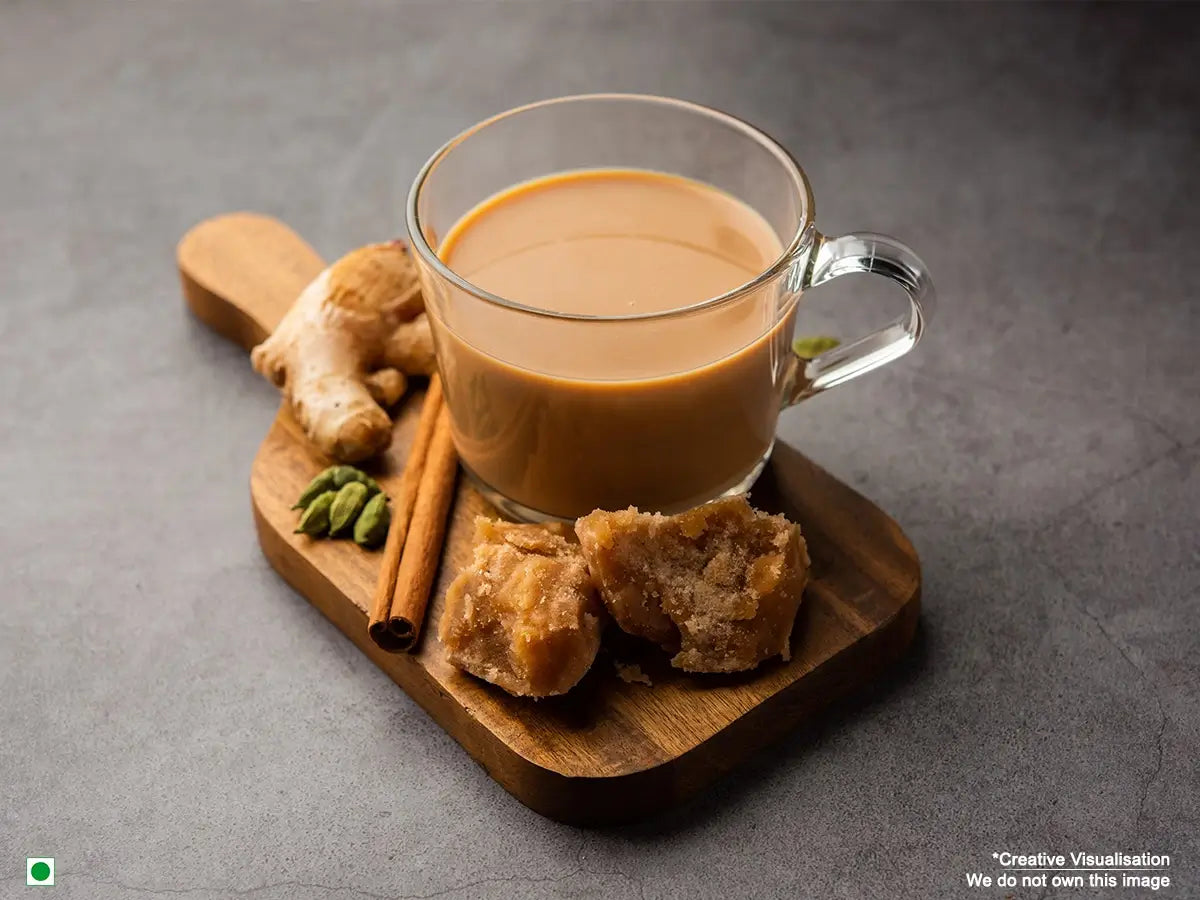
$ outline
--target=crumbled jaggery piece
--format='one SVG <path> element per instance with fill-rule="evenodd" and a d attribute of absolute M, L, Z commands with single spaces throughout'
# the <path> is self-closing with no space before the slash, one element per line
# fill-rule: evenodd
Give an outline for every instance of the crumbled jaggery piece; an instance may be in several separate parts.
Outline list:
<path fill-rule="evenodd" d="M 644 672 L 638 664 L 632 663 L 626 663 L 614 660 L 614 668 L 619 678 L 624 682 L 630 684 L 637 683 L 652 687 L 653 683 L 649 676 Z"/>
<path fill-rule="evenodd" d="M 606 606 L 622 630 L 655 641 L 674 654 L 671 665 L 691 672 L 730 672 L 750 669 L 775 654 L 788 659 L 790 634 L 808 576 L 809 558 L 799 528 L 781 516 L 771 516 L 752 509 L 743 495 L 710 503 L 675 516 L 639 513 L 635 508 L 614 512 L 596 511 L 577 520 L 576 529 L 587 563 Z"/>
<path fill-rule="evenodd" d="M 476 545 L 472 563 L 457 576 L 448 589 L 439 634 L 451 663 L 518 696 L 542 697 L 565 693 L 585 675 L 599 650 L 603 611 L 574 535 L 564 526 L 520 525 L 478 517 L 476 521 Z"/>

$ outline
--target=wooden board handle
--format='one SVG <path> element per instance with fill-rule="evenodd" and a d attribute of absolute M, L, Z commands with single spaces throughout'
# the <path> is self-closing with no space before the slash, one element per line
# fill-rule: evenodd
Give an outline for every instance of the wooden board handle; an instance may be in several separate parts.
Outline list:
<path fill-rule="evenodd" d="M 236 212 L 205 220 L 186 233 L 177 246 L 177 259 L 185 300 L 193 313 L 215 331 L 249 351 L 270 334 L 302 290 L 325 268 L 325 262 L 307 242 L 276 218 L 252 212 Z"/>

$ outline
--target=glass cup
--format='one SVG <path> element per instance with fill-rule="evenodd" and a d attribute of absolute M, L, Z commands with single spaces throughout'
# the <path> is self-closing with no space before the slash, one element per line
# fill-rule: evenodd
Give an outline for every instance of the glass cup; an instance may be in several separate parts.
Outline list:
<path fill-rule="evenodd" d="M 694 103 L 654 96 L 597 94 L 546 100 L 498 114 L 450 140 L 423 166 L 408 195 L 407 223 L 427 305 L 456 446 L 464 467 L 490 502 L 514 518 L 530 521 L 573 518 L 596 509 L 638 508 L 671 513 L 750 488 L 771 453 L 779 410 L 907 354 L 920 339 L 935 296 L 925 264 L 902 243 L 881 235 L 860 232 L 829 239 L 815 230 L 813 193 L 802 169 L 775 140 L 733 116 Z M 681 175 L 723 190 L 757 211 L 776 233 L 784 250 L 767 268 L 741 287 L 679 309 L 626 315 L 587 315 L 550 311 L 480 289 L 441 260 L 439 242 L 464 215 L 488 198 L 517 184 L 556 173 L 597 169 L 637 169 Z M 847 273 L 872 273 L 899 284 L 909 297 L 908 311 L 879 330 L 805 360 L 790 348 L 796 309 L 805 290 Z M 713 351 L 713 334 L 745 334 L 739 345 Z"/>

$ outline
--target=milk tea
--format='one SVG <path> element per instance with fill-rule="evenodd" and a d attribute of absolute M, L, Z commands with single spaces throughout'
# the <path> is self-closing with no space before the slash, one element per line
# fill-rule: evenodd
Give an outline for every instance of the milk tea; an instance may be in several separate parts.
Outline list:
<path fill-rule="evenodd" d="M 455 272 L 475 286 L 526 308 L 574 316 L 569 318 L 517 312 L 491 303 L 443 304 L 433 310 L 439 360 L 461 460 L 484 484 L 534 510 L 568 519 L 600 508 L 674 512 L 709 500 L 747 481 L 770 449 L 780 398 L 795 298 L 784 295 L 778 279 L 692 311 L 663 316 L 738 290 L 773 265 L 784 250 L 778 235 L 756 211 L 715 187 L 677 176 L 639 170 L 579 170 L 526 182 L 491 198 L 463 215 L 441 242 L 438 256 Z"/>

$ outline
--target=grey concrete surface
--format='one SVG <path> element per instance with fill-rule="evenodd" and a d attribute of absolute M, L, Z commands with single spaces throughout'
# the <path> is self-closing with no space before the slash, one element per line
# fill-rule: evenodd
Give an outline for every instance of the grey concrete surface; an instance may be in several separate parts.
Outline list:
<path fill-rule="evenodd" d="M 25 897 L 24 856 L 55 856 L 58 897 L 349 900 L 400 897 L 1077 897 L 1093 891 L 966 888 L 966 871 L 997 872 L 992 852 L 1169 852 L 1172 897 L 1200 897 L 1200 414 L 1200 91 L 1200 7 L 662 4 L 388 4 L 380 2 L 0 2 L 0 6 L 0 897 Z M 893 513 L 913 539 L 925 563 L 924 623 L 915 652 L 885 683 L 777 745 L 685 807 L 637 827 L 584 831 L 545 821 L 518 804 L 264 563 L 255 541 L 247 500 L 248 467 L 278 402 L 242 354 L 184 315 L 173 266 L 173 243 L 197 219 L 238 207 L 278 214 L 328 256 L 399 230 L 405 190 L 420 163 L 442 140 L 485 115 L 529 99 L 597 89 L 660 92 L 718 105 L 756 122 L 792 147 L 814 181 L 822 229 L 889 231 L 919 249 L 933 270 L 944 302 L 925 345 L 897 366 L 784 413 L 780 434 Z M 865 326 L 875 287 L 856 284 L 812 296 L 813 312 Z"/>

